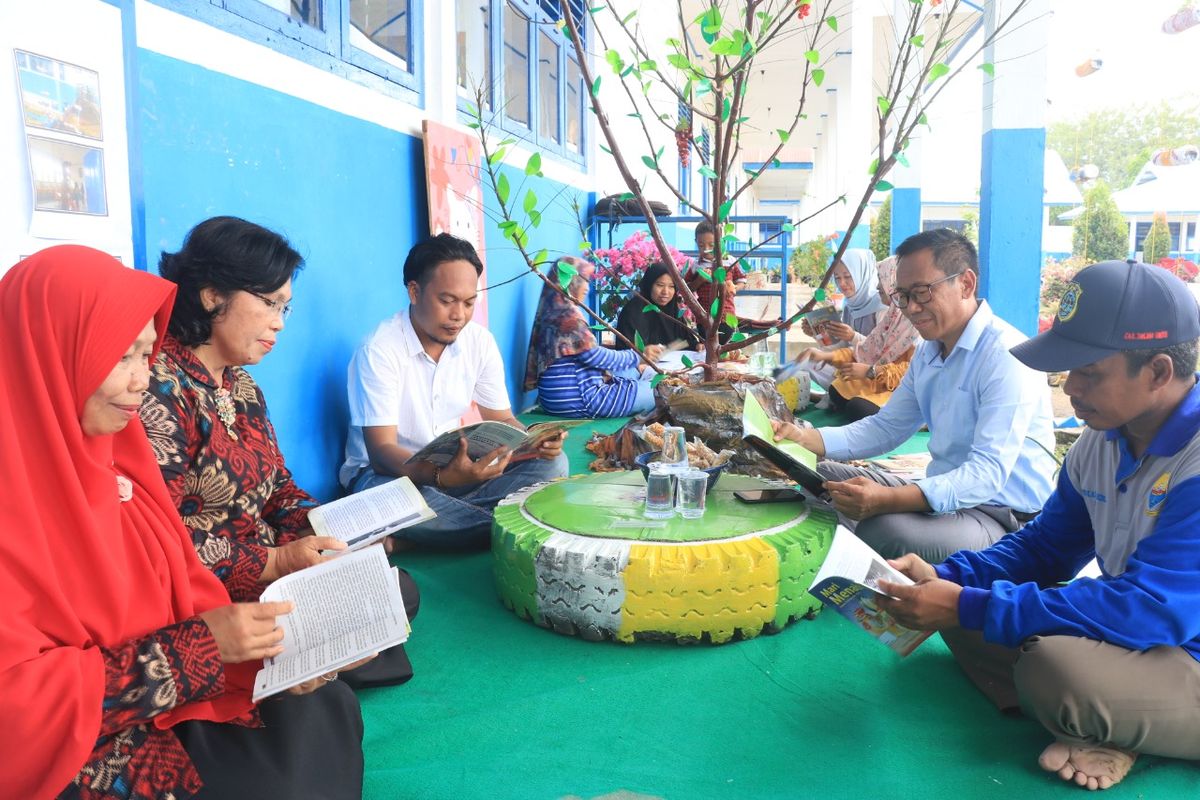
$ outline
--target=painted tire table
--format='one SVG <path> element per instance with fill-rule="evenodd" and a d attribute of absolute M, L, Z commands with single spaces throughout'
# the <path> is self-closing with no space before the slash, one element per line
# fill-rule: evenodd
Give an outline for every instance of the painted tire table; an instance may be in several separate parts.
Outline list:
<path fill-rule="evenodd" d="M 733 497 L 734 490 L 760 488 L 767 484 L 753 477 L 723 474 L 709 495 L 704 518 L 651 520 L 642 517 L 645 482 L 638 471 L 583 475 L 513 493 L 496 507 L 492 538 L 495 580 L 501 601 L 521 617 L 565 634 L 577 634 L 588 640 L 672 639 L 681 642 L 708 641 L 719 643 L 778 631 L 797 618 L 814 614 L 821 604 L 806 592 L 829 549 L 836 521 L 834 514 L 802 503 L 746 504 Z"/>

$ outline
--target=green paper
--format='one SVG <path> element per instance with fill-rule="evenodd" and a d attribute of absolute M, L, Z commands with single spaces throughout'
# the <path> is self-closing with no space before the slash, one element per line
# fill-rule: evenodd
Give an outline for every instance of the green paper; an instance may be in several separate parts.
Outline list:
<path fill-rule="evenodd" d="M 745 395 L 743 411 L 743 435 L 755 435 L 770 443 L 796 460 L 815 470 L 817 462 L 816 455 L 799 444 L 789 440 L 775 441 L 774 432 L 771 419 L 758 401 L 751 392 L 747 391 Z"/>

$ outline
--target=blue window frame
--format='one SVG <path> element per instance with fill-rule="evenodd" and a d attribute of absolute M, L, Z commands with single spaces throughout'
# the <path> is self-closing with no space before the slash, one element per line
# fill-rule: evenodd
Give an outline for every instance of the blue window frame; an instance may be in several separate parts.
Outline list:
<path fill-rule="evenodd" d="M 418 106 L 423 105 L 421 14 L 424 0 L 149 0 L 156 4 L 195 18 L 389 95 L 399 97 Z"/>
<path fill-rule="evenodd" d="M 475 104 L 477 87 L 482 89 L 482 108 L 485 120 L 548 154 L 581 164 L 585 163 L 587 127 L 586 100 L 588 96 L 579 65 L 568 37 L 558 28 L 561 15 L 557 0 L 456 0 L 457 91 L 461 120 L 469 120 L 468 109 Z M 570 0 L 572 12 L 586 38 L 587 7 L 584 0 Z"/>

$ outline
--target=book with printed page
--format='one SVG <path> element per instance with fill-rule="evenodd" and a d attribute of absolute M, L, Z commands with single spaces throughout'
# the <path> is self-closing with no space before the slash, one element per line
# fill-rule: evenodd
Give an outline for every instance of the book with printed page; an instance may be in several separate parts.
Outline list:
<path fill-rule="evenodd" d="M 761 404 L 751 392 L 746 392 L 743 407 L 743 440 L 785 473 L 814 497 L 824 500 L 828 496 L 823 486 L 824 480 L 816 470 L 817 456 L 798 443 L 789 440 L 775 441 L 772 421 Z"/>
<path fill-rule="evenodd" d="M 408 477 L 403 477 L 316 507 L 309 512 L 308 519 L 316 535 L 335 538 L 346 543 L 349 550 L 357 550 L 381 540 L 392 533 L 434 518 L 436 514 L 426 503 L 420 492 Z"/>
<path fill-rule="evenodd" d="M 353 664 L 407 640 L 410 630 L 395 568 L 391 567 L 382 547 L 368 547 L 289 574 L 271 583 L 260 596 L 262 602 L 291 601 L 295 607 L 292 612 L 275 618 L 284 632 L 283 653 L 265 660 L 255 678 L 252 699 L 256 702 L 297 685 Z"/>
<path fill-rule="evenodd" d="M 826 347 L 833 345 L 835 340 L 824 331 L 827 322 L 841 322 L 841 314 L 834 306 L 820 306 L 806 313 L 801 317 L 808 322 L 813 332 L 814 337 L 818 343 Z"/>
<path fill-rule="evenodd" d="M 518 461 L 536 457 L 538 448 L 545 442 L 572 428 L 594 422 L 589 419 L 570 419 L 533 424 L 524 430 L 499 421 L 484 421 L 443 433 L 411 456 L 407 463 L 427 461 L 439 467 L 445 467 L 453 460 L 459 449 L 460 438 L 467 438 L 467 456 L 472 460 L 477 460 L 499 447 L 513 452 L 513 460 Z"/>
<path fill-rule="evenodd" d="M 885 611 L 878 606 L 878 599 L 887 595 L 879 589 L 879 580 L 885 580 L 902 585 L 912 585 L 913 581 L 889 565 L 886 560 L 845 527 L 838 525 L 831 547 L 809 590 L 811 594 L 881 641 L 900 656 L 906 656 L 931 635 L 932 631 L 917 631 L 899 624 Z"/>

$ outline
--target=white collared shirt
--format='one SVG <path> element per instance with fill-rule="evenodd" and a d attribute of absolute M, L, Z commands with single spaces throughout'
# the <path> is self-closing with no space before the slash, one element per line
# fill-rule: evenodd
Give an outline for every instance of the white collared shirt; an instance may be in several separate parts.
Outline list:
<path fill-rule="evenodd" d="M 473 401 L 487 409 L 504 410 L 511 408 L 505 383 L 503 361 L 493 335 L 485 327 L 470 321 L 436 362 L 425 352 L 412 325 L 407 309 L 380 324 L 357 350 L 348 368 L 348 393 L 350 420 L 345 459 L 338 476 L 344 487 L 361 468 L 369 464 L 362 427 L 397 426 L 397 444 L 414 452 L 442 433 L 457 428 Z"/>

